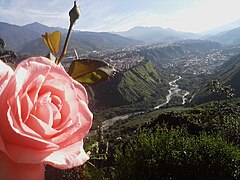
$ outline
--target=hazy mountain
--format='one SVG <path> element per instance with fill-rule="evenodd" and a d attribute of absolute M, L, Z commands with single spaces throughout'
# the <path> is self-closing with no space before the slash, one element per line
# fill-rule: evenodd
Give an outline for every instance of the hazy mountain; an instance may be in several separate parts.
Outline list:
<path fill-rule="evenodd" d="M 224 32 L 229 31 L 236 28 L 240 27 L 240 20 L 238 20 L 233 22 L 232 22 L 228 24 L 214 28 L 204 32 L 203 32 L 199 34 L 205 35 L 209 35 L 207 36 L 214 35 Z"/>
<path fill-rule="evenodd" d="M 40 34 L 45 34 L 45 32 L 51 33 L 58 30 L 59 31 L 63 32 L 61 33 L 65 33 L 69 30 L 63 28 L 57 27 L 51 27 L 41 24 L 37 22 L 33 22 L 35 23 L 28 24 L 23 26 L 23 27 L 36 32 Z"/>
<path fill-rule="evenodd" d="M 70 49 L 75 48 L 78 52 L 83 53 L 87 51 L 96 51 L 107 50 L 117 48 L 122 48 L 139 44 L 141 44 L 141 42 L 125 38 L 118 35 L 107 33 L 84 32 L 80 31 L 75 31 L 73 32 L 72 32 L 70 40 L 68 49 Z M 49 50 L 43 43 L 42 38 L 38 38 L 38 39 L 33 40 L 24 44 L 20 47 L 19 47 L 17 51 L 23 53 L 29 53 L 35 55 L 43 55 L 48 54 Z M 66 33 L 62 35 L 61 46 L 61 50 L 63 46 L 63 45 L 66 35 Z"/>
<path fill-rule="evenodd" d="M 109 33 L 105 32 L 88 32 L 78 31 L 74 31 L 71 36 L 72 40 L 72 45 L 75 47 L 83 48 L 83 46 L 89 46 L 87 47 L 91 50 L 102 50 L 120 48 L 124 48 L 130 46 L 136 45 L 143 44 L 142 42 L 126 38 L 119 35 Z"/>
<path fill-rule="evenodd" d="M 23 26 L 12 25 L 7 23 L 0 23 L 0 37 L 5 41 L 8 46 L 7 48 L 18 52 L 25 53 L 29 53 L 35 55 L 44 55 L 50 51 L 45 47 L 41 38 L 41 35 L 48 31 L 50 33 L 56 30 L 59 30 L 63 32 L 62 37 L 62 41 L 61 43 L 62 45 L 65 38 L 67 30 L 62 28 L 53 27 L 49 27 L 36 22 L 34 23 Z M 73 31 L 71 36 L 69 45 L 69 49 L 74 48 L 78 49 L 80 51 L 106 50 L 107 49 L 122 48 L 139 44 L 143 44 L 139 41 L 133 40 L 122 37 L 118 35 L 104 32 L 102 33 L 91 32 Z"/>
<path fill-rule="evenodd" d="M 183 32 L 176 31 L 168 28 L 169 29 L 165 29 L 160 27 L 147 27 L 137 26 L 127 31 L 121 32 L 115 32 L 118 34 L 125 37 L 132 39 L 143 41 L 149 43 L 155 43 L 167 41 L 181 40 L 186 39 L 195 39 L 200 37 L 201 36 L 193 33 Z"/>
<path fill-rule="evenodd" d="M 209 37 L 208 39 L 222 44 L 225 45 L 232 45 L 239 44 L 240 42 L 240 27 L 233 29 L 229 31 L 223 32 L 220 33 L 214 36 Z"/>
<path fill-rule="evenodd" d="M 6 49 L 16 50 L 19 47 L 28 42 L 38 38 L 39 36 L 39 34 L 38 33 L 20 26 L 9 24 L 4 22 L 0 22 L 0 38 L 4 40 L 7 46 Z"/>

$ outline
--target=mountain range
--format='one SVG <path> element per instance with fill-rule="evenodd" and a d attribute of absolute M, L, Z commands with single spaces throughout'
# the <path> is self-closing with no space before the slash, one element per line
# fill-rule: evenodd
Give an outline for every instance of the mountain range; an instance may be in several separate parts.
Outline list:
<path fill-rule="evenodd" d="M 214 41 L 219 43 L 223 45 L 235 45 L 240 43 L 240 20 L 227 24 L 199 34 L 188 32 L 175 31 L 175 30 L 168 28 L 165 29 L 160 27 L 147 27 L 137 26 L 127 31 L 118 32 L 114 32 L 117 34 L 127 38 L 138 40 L 142 41 L 146 43 L 155 43 L 167 41 L 185 40 L 188 39 L 200 39 Z"/>
<path fill-rule="evenodd" d="M 239 27 L 228 31 L 219 33 L 215 35 L 208 38 L 209 40 L 217 42 L 224 45 L 235 45 L 240 43 L 240 27 Z"/>
<path fill-rule="evenodd" d="M 41 55 L 46 54 L 50 51 L 44 46 L 41 36 L 46 32 L 50 33 L 54 31 L 58 30 L 62 32 L 62 37 L 65 39 L 67 31 L 66 29 L 55 27 L 49 27 L 36 22 L 34 23 L 23 26 L 19 26 L 6 23 L 0 21 L 0 38 L 6 42 L 6 48 L 17 52 L 26 53 L 30 53 L 33 55 Z M 105 32 L 99 33 L 94 32 L 78 31 L 73 31 L 71 35 L 71 39 L 69 49 L 74 48 L 81 52 L 92 51 L 104 50 L 118 48 L 124 48 L 130 46 L 142 44 L 142 42 L 126 38 L 118 35 Z M 61 42 L 61 46 L 63 46 L 63 39 Z"/>
<path fill-rule="evenodd" d="M 229 31 L 236 28 L 240 27 L 240 20 L 236 20 L 238 21 L 234 21 L 228 24 L 226 24 L 222 26 L 217 27 L 204 32 L 199 33 L 202 35 L 214 35 L 225 32 Z"/>
<path fill-rule="evenodd" d="M 137 26 L 127 31 L 121 32 L 117 32 L 116 34 L 120 35 L 127 38 L 143 41 L 147 43 L 156 43 L 164 41 L 172 41 L 188 39 L 196 39 L 200 38 L 200 35 L 192 33 L 185 32 L 181 32 L 170 29 L 166 29 L 159 27 L 147 27 Z"/>
<path fill-rule="evenodd" d="M 114 49 L 119 48 L 125 48 L 131 46 L 163 42 L 170 42 L 189 39 L 202 39 L 217 42 L 223 45 L 235 45 L 240 43 L 240 27 L 235 28 L 230 30 L 221 32 L 210 36 L 202 36 L 198 34 L 191 33 L 185 32 L 181 32 L 170 29 L 166 29 L 159 27 L 143 27 L 139 26 L 131 29 L 127 31 L 121 32 L 91 32 L 75 30 L 72 33 L 70 42 L 69 49 L 73 48 L 77 49 L 78 52 L 82 53 L 94 51 L 98 51 Z M 52 32 L 58 30 L 62 32 L 62 39 L 66 38 L 67 29 L 62 28 L 58 27 L 50 27 L 36 22 L 22 26 L 13 25 L 4 22 L 0 22 L 0 37 L 5 41 L 7 45 L 6 49 L 9 49 L 17 52 L 24 53 L 29 53 L 33 55 L 42 55 L 48 53 L 49 51 L 44 45 L 42 41 L 41 35 L 47 32 L 51 33 Z M 237 22 L 231 26 L 229 24 L 228 28 L 232 27 L 236 27 L 238 23 Z M 61 47 L 63 44 L 63 39 L 61 42 Z M 224 29 L 223 27 L 219 29 Z"/>
<path fill-rule="evenodd" d="M 21 26 L 14 25 L 2 22 L 0 24 L 0 38 L 4 40 L 8 49 L 15 50 L 23 45 L 27 42 L 31 41 L 38 38 L 40 34 L 32 30 L 25 28 Z"/>

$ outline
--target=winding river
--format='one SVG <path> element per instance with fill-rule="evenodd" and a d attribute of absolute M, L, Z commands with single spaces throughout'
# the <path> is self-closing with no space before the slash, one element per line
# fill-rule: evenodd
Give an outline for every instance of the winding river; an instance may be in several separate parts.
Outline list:
<path fill-rule="evenodd" d="M 182 105 L 184 105 L 185 104 L 187 100 L 186 96 L 189 95 L 189 92 L 185 90 L 180 89 L 178 83 L 177 85 L 177 81 L 179 81 L 182 77 L 178 75 L 177 78 L 172 81 L 169 82 L 170 88 L 168 91 L 169 92 L 167 96 L 166 97 L 166 101 L 163 103 L 155 107 L 154 106 L 154 110 L 159 109 L 161 107 L 163 107 L 169 103 L 173 96 L 180 96 L 182 99 Z"/>
<path fill-rule="evenodd" d="M 187 100 L 186 96 L 190 93 L 188 91 L 180 89 L 178 84 L 177 83 L 182 77 L 178 75 L 177 78 L 172 81 L 169 82 L 170 88 L 168 91 L 168 95 L 166 97 L 166 101 L 163 103 L 153 108 L 153 110 L 156 110 L 167 105 L 169 103 L 173 96 L 180 96 L 182 99 L 182 104 L 183 106 L 186 102 Z M 130 116 L 139 114 L 146 113 L 142 111 L 143 112 L 128 113 L 130 114 L 121 115 L 114 117 L 110 119 L 108 119 L 102 122 L 102 124 L 103 130 L 107 130 L 110 127 L 116 122 L 120 120 L 124 120 L 129 118 Z M 97 133 L 97 130 L 92 130 L 94 131 L 91 131 L 89 136 L 90 136 Z"/>

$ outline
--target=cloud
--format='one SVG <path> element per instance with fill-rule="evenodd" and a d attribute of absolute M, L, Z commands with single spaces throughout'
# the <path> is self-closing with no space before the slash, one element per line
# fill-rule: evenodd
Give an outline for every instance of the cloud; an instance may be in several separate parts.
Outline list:
<path fill-rule="evenodd" d="M 49 25 L 54 26 L 60 26 L 67 27 L 68 25 L 68 13 L 71 8 L 72 8 L 73 4 L 73 2 L 65 0 L 53 0 L 49 1 L 45 0 L 40 1 L 20 0 L 22 1 L 13 0 L 9 1 L 5 0 L 1 0 L 0 3 L 0 11 L 1 21 L 3 21 L 15 24 L 22 25 L 37 21 L 38 22 Z"/>
<path fill-rule="evenodd" d="M 238 12 L 240 1 L 238 0 L 166 0 L 153 0 L 149 1 L 145 0 L 113 0 L 103 0 L 99 1 L 95 0 L 77 0 L 81 10 L 81 16 L 74 27 L 76 29 L 95 31 L 120 31 L 127 30 L 135 26 L 158 26 L 166 28 L 170 28 L 183 31 L 189 31 L 198 32 L 219 26 L 240 19 L 240 15 Z M 21 25 L 28 24 L 37 21 L 37 22 L 51 26 L 55 26 L 68 27 L 69 23 L 68 11 L 73 7 L 73 1 L 65 0 L 43 0 L 39 1 L 31 0 L 0 0 L 0 13 L 1 21 Z"/>
<path fill-rule="evenodd" d="M 166 17 L 166 23 L 167 25 L 172 27 L 172 28 L 184 31 L 200 32 L 232 22 L 240 19 L 240 14 L 238 13 L 237 13 L 239 8 L 240 2 L 239 0 L 232 0 L 224 1 L 214 0 L 210 0 L 205 3 L 200 6 L 199 6 L 182 11 L 180 11 L 173 13 L 168 17 Z"/>

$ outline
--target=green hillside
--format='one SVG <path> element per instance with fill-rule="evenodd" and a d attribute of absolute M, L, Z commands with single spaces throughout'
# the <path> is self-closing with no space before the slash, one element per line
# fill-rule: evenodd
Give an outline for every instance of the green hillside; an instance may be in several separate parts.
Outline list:
<path fill-rule="evenodd" d="M 222 70 L 219 77 L 221 82 L 226 85 L 231 85 L 231 87 L 235 90 L 235 94 L 238 96 L 240 96 L 240 84 L 239 80 L 240 74 L 240 54 L 238 55 L 233 57 L 227 62 L 222 66 Z"/>
<path fill-rule="evenodd" d="M 167 93 L 168 85 L 166 78 L 148 61 L 144 61 L 137 66 L 136 66 L 128 70 L 123 72 L 119 72 L 111 81 L 107 81 L 95 86 L 94 88 L 96 104 L 103 106 L 118 106 L 153 100 L 164 99 Z"/>
<path fill-rule="evenodd" d="M 215 76 L 214 79 L 218 79 L 220 83 L 224 86 L 231 86 L 232 89 L 233 87 L 235 97 L 240 97 L 240 84 L 239 80 L 240 74 L 240 54 L 230 58 L 230 60 L 224 63 L 218 71 Z M 218 98 L 217 96 L 209 92 L 207 85 L 197 92 L 192 102 L 194 104 L 198 104 L 207 102 L 215 100 Z"/>

